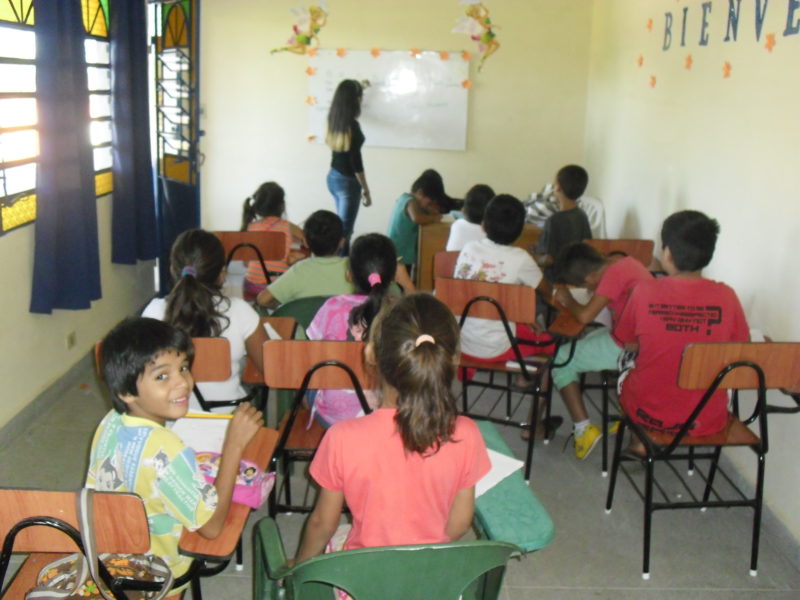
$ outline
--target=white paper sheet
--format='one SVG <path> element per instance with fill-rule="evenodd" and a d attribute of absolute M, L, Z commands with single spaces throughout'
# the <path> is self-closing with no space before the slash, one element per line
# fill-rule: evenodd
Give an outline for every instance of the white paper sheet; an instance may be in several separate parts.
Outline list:
<path fill-rule="evenodd" d="M 263 325 L 267 335 L 270 340 L 281 340 L 282 338 L 274 328 L 269 322 L 264 322 Z"/>
<path fill-rule="evenodd" d="M 197 452 L 214 452 L 221 453 L 226 431 L 230 421 L 230 415 L 216 415 L 208 417 L 193 417 L 189 414 L 175 422 L 171 430 L 178 435 L 185 444 Z"/>
<path fill-rule="evenodd" d="M 492 466 L 489 472 L 476 484 L 475 491 L 476 498 L 481 495 L 507 477 L 524 466 L 524 462 L 492 450 L 488 449 L 489 458 Z"/>

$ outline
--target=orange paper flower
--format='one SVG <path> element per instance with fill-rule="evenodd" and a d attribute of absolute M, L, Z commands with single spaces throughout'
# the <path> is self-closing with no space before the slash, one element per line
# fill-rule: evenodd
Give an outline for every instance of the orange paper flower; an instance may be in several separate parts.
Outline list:
<path fill-rule="evenodd" d="M 653 20 L 651 17 L 647 22 L 646 27 L 649 30 L 647 31 L 652 31 L 653 27 Z"/>
<path fill-rule="evenodd" d="M 472 54 L 471 53 L 467 51 L 463 51 L 461 54 L 461 58 L 465 61 L 467 61 L 471 60 L 472 56 Z"/>
<path fill-rule="evenodd" d="M 315 135 L 308 135 L 307 137 L 307 141 L 310 142 L 312 142 L 316 140 L 317 136 Z"/>
<path fill-rule="evenodd" d="M 649 84 L 651 88 L 654 88 L 656 85 L 656 77 L 653 75 L 651 75 L 649 79 Z"/>
<path fill-rule="evenodd" d="M 731 68 L 732 70 L 731 64 L 727 61 L 725 61 L 723 65 L 723 78 L 729 78 L 731 73 Z"/>
<path fill-rule="evenodd" d="M 421 53 L 421 50 L 417 48 L 412 48 L 410 51 L 411 56 L 416 57 Z"/>
<path fill-rule="evenodd" d="M 317 53 L 318 53 L 316 48 L 310 48 L 306 51 L 308 55 L 313 57 L 317 55 Z"/>
<path fill-rule="evenodd" d="M 445 51 L 441 51 L 439 54 L 440 59 L 444 61 L 449 60 L 450 56 L 449 52 Z"/>
<path fill-rule="evenodd" d="M 775 33 L 769 33 L 766 37 L 766 42 L 764 46 L 767 50 L 771 53 L 776 43 Z"/>
<path fill-rule="evenodd" d="M 344 48 L 337 48 L 336 51 L 336 55 L 341 58 L 345 57 L 347 53 L 347 50 Z"/>
<path fill-rule="evenodd" d="M 691 69 L 693 65 L 693 59 L 691 54 L 686 56 L 685 60 L 684 67 L 687 70 L 691 70 Z"/>
<path fill-rule="evenodd" d="M 381 53 L 381 50 L 378 48 L 372 48 L 370 52 L 371 55 L 375 58 L 379 57 Z"/>
<path fill-rule="evenodd" d="M 461 85 L 463 88 L 468 90 L 471 89 L 472 85 L 473 85 L 471 81 L 469 80 L 466 80 L 462 81 Z"/>
<path fill-rule="evenodd" d="M 307 96 L 305 102 L 310 106 L 312 106 L 316 104 L 316 100 L 315 97 L 311 96 Z"/>
<path fill-rule="evenodd" d="M 642 55 L 639 55 L 636 61 L 636 63 L 638 67 L 642 67 L 643 65 L 644 60 Z"/>
<path fill-rule="evenodd" d="M 316 74 L 316 69 L 313 67 L 309 66 L 305 71 L 307 75 L 312 76 Z"/>

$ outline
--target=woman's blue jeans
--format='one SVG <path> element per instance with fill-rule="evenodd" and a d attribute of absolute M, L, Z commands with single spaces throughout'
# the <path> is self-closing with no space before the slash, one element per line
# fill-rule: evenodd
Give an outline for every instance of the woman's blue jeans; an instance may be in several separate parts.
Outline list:
<path fill-rule="evenodd" d="M 337 213 L 343 222 L 343 236 L 345 240 L 341 255 L 346 256 L 349 252 L 349 246 L 361 199 L 361 186 L 357 178 L 344 175 L 332 167 L 327 176 L 327 186 L 335 201 Z"/>

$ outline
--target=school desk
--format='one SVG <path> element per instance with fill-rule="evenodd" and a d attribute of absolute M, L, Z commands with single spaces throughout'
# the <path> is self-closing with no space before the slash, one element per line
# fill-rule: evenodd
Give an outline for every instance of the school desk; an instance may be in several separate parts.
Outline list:
<path fill-rule="evenodd" d="M 217 569 L 206 570 L 206 561 L 213 563 L 222 563 L 222 569 L 234 552 L 251 510 L 248 506 L 236 503 L 232 503 L 221 534 L 216 539 L 208 539 L 196 532 L 191 532 L 184 530 L 179 543 L 179 553 L 198 559 L 200 563 L 200 571 L 192 581 L 193 591 L 197 584 L 200 576 L 217 573 Z M 262 427 L 246 447 L 242 458 L 257 464 L 262 470 L 266 470 L 272 457 L 279 435 L 278 431 L 272 428 Z M 195 600 L 200 598 L 193 593 Z"/>
<path fill-rule="evenodd" d="M 419 226 L 416 284 L 419 291 L 429 291 L 433 290 L 434 274 L 434 257 L 437 252 L 445 250 L 452 222 L 442 222 Z M 522 234 L 513 245 L 529 251 L 536 242 L 541 232 L 538 226 L 530 224 L 525 224 Z"/>

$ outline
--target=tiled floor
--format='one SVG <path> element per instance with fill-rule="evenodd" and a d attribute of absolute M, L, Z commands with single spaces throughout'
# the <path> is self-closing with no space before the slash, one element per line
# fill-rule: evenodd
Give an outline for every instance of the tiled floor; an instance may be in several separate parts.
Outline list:
<path fill-rule="evenodd" d="M 572 458 L 570 448 L 562 452 L 568 431 L 565 425 L 549 445 L 537 444 L 531 485 L 556 524 L 556 538 L 549 548 L 510 562 L 503 594 L 504 599 L 542 598 L 560 600 L 613 598 L 655 600 L 680 598 L 685 599 L 736 600 L 752 599 L 785 600 L 800 598 L 800 577 L 797 548 L 787 541 L 781 526 L 767 517 L 762 531 L 758 577 L 748 576 L 751 519 L 749 509 L 697 511 L 662 511 L 654 516 L 652 555 L 650 581 L 641 580 L 641 503 L 627 481 L 620 480 L 612 514 L 604 514 L 607 479 L 601 478 L 599 448 L 583 463 Z M 25 429 L 13 436 L 6 429 L 1 439 L 0 484 L 9 487 L 18 486 L 73 490 L 82 484 L 91 434 L 108 406 L 88 358 L 65 379 L 66 390 Z M 249 541 L 246 545 L 245 569 L 237 573 L 231 565 L 223 574 L 203 581 L 205 599 L 251 598 L 252 568 Z M 292 552 L 296 547 L 304 515 L 281 515 L 278 520 L 286 547 Z M 503 435 L 520 457 L 524 448 L 517 430 L 505 429 Z M 252 514 L 251 524 L 264 515 L 265 510 Z M 554 411 L 563 410 L 556 396 Z"/>

